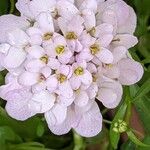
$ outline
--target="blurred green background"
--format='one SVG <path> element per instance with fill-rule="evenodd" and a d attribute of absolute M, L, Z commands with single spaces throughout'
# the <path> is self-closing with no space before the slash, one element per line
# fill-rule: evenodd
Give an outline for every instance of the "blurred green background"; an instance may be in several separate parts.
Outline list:
<path fill-rule="evenodd" d="M 6 113 L 4 109 L 5 104 L 4 101 L 0 100 L 0 150 L 82 150 L 86 149 L 91 150 L 113 150 L 114 145 L 118 145 L 118 150 L 150 150 L 150 147 L 136 146 L 141 144 L 139 142 L 128 135 L 128 139 L 126 136 L 115 135 L 110 127 L 110 124 L 104 123 L 103 127 L 103 131 L 97 136 L 93 138 L 87 138 L 89 139 L 82 138 L 72 131 L 68 134 L 64 136 L 56 136 L 51 134 L 42 116 L 37 116 L 30 119 L 24 122 L 19 122 L 9 117 Z M 134 8 L 137 14 L 138 20 L 138 24 L 137 29 L 135 34 L 139 40 L 139 44 L 135 47 L 130 50 L 130 52 L 134 59 L 142 63 L 145 71 L 143 78 L 137 85 L 131 86 L 125 94 L 129 93 L 130 97 L 130 100 L 127 106 L 126 114 L 122 114 L 128 116 L 125 118 L 129 121 L 131 117 L 138 124 L 135 124 L 131 127 L 133 128 L 139 125 L 136 132 L 143 132 L 137 134 L 140 139 L 145 143 L 150 144 L 150 88 L 150 0 L 126 0 L 126 2 Z M 14 7 L 16 0 L 0 0 L 0 15 L 11 13 L 19 14 Z M 120 105 L 117 110 L 109 111 L 104 108 L 103 113 L 104 118 L 115 121 L 119 117 L 125 117 L 119 115 L 123 112 L 118 109 L 124 107 L 124 103 Z M 4 82 L 5 71 L 0 73 L 0 84 L 1 86 Z M 135 113 L 131 116 L 131 110 L 135 109 Z M 114 112 L 118 113 L 113 120 Z M 139 116 L 139 120 L 135 119 Z M 127 100 L 126 96 L 124 96 Z"/>

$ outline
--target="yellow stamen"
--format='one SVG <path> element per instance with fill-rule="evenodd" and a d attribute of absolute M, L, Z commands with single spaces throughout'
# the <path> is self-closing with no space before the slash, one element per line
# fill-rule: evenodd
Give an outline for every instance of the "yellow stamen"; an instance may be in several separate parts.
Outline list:
<path fill-rule="evenodd" d="M 87 32 L 93 37 L 95 36 L 96 30 L 94 26 L 92 29 Z"/>
<path fill-rule="evenodd" d="M 94 44 L 90 46 L 90 50 L 92 55 L 93 55 L 97 54 L 100 50 L 100 48 L 98 44 Z"/>
<path fill-rule="evenodd" d="M 62 83 L 67 80 L 67 77 L 66 76 L 62 74 L 58 74 L 57 76 L 58 82 L 59 80 L 61 84 Z"/>
<path fill-rule="evenodd" d="M 92 75 L 93 81 L 94 82 L 98 81 L 97 80 L 97 79 L 96 75 Z"/>
<path fill-rule="evenodd" d="M 76 40 L 78 38 L 76 34 L 73 32 L 68 32 L 66 35 L 66 39 L 72 40 Z"/>
<path fill-rule="evenodd" d="M 113 67 L 113 64 L 106 64 L 106 67 L 111 68 Z"/>
<path fill-rule="evenodd" d="M 53 35 L 53 33 L 52 33 L 48 32 L 50 33 L 45 33 L 43 37 L 43 41 L 44 39 L 46 41 L 51 39 Z"/>
<path fill-rule="evenodd" d="M 46 64 L 48 64 L 48 56 L 46 55 L 43 56 L 39 59 Z"/>
<path fill-rule="evenodd" d="M 64 53 L 65 49 L 66 48 L 62 45 L 58 45 L 55 49 L 56 53 L 59 54 L 59 55 Z"/>
<path fill-rule="evenodd" d="M 77 67 L 79 68 L 75 69 L 74 73 L 78 76 L 79 75 L 83 75 L 84 73 L 84 69 L 81 67 Z"/>

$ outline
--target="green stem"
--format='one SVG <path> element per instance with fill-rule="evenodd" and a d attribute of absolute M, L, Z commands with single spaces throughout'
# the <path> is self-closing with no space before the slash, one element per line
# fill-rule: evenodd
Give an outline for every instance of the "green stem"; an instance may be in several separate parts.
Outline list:
<path fill-rule="evenodd" d="M 103 118 L 103 122 L 108 124 L 112 124 L 112 122 L 108 120 L 104 119 Z"/>
<path fill-rule="evenodd" d="M 15 5 L 15 0 L 10 0 L 10 8 L 9 12 L 11 15 L 14 11 Z"/>
<path fill-rule="evenodd" d="M 73 130 L 74 144 L 74 149 L 72 150 L 85 150 L 86 146 L 83 138 L 74 131 Z"/>
<path fill-rule="evenodd" d="M 102 113 L 102 115 L 106 114 L 108 110 L 106 107 L 101 113 Z"/>

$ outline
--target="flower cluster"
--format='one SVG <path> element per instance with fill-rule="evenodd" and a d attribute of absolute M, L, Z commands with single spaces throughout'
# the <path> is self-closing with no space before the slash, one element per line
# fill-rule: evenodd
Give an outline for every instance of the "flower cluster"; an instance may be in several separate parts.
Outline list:
<path fill-rule="evenodd" d="M 136 25 L 136 16 L 132 8 L 122 0 L 36 0 L 18 0 L 16 6 L 22 16 L 6 15 L 0 17 L 0 70 L 7 69 L 8 71 L 5 80 L 5 85 L 0 87 L 0 96 L 7 101 L 6 110 L 10 116 L 18 120 L 25 120 L 37 114 L 44 113 L 45 118 L 50 129 L 54 134 L 59 135 L 66 134 L 73 128 L 76 132 L 85 137 L 89 137 L 97 135 L 101 131 L 102 125 L 102 117 L 98 106 L 95 99 L 99 100 L 104 106 L 111 109 L 117 107 L 122 97 L 122 85 L 130 85 L 139 81 L 143 74 L 143 70 L 142 66 L 131 58 L 128 49 L 134 46 L 138 42 L 137 38 L 133 35 Z"/>

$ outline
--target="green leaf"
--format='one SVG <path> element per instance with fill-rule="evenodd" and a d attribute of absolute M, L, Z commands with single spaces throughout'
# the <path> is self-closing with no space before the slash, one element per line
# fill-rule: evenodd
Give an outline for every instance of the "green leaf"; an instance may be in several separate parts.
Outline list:
<path fill-rule="evenodd" d="M 145 143 L 149 145 L 150 145 L 150 135 L 148 136 L 146 136 L 143 141 Z M 150 148 L 148 147 L 138 147 L 137 150 L 150 150 Z"/>
<path fill-rule="evenodd" d="M 125 133 L 127 133 L 129 139 L 135 144 L 139 146 L 145 147 L 149 147 L 150 149 L 150 145 L 148 145 L 144 143 L 141 142 L 135 135 L 131 130 L 129 130 Z"/>
<path fill-rule="evenodd" d="M 121 150 L 135 150 L 135 145 L 132 141 L 131 143 L 131 140 L 129 140 L 127 141 L 121 145 Z"/>
<path fill-rule="evenodd" d="M 111 144 L 114 149 L 117 149 L 118 141 L 119 143 L 120 134 L 113 131 L 113 127 L 115 123 L 116 122 L 120 119 L 121 120 L 123 120 L 126 112 L 127 106 L 128 105 L 124 102 L 120 107 L 115 116 L 114 120 L 112 122 L 109 134 L 110 138 L 110 140 Z"/>
<path fill-rule="evenodd" d="M 145 130 L 146 133 L 149 134 L 150 134 L 150 128 L 149 124 L 150 120 L 150 114 L 149 116 L 150 112 L 150 108 L 149 110 L 150 106 L 150 98 L 146 96 L 142 96 L 144 97 L 137 99 L 139 100 L 134 101 L 134 104 L 141 120 L 143 124 L 143 126 Z M 139 89 L 139 87 L 134 85 L 135 86 L 130 86 L 130 92 L 133 98 L 134 96 L 135 98 L 135 95 Z"/>
<path fill-rule="evenodd" d="M 0 15 L 6 14 L 8 12 L 9 2 L 8 0 L 0 0 Z"/>
<path fill-rule="evenodd" d="M 140 88 L 137 92 L 133 100 L 134 101 L 138 99 L 147 94 L 150 90 L 150 77 Z"/>
<path fill-rule="evenodd" d="M 42 126 L 43 126 L 44 129 L 44 123 L 42 121 L 39 117 L 33 117 L 31 118 L 26 121 L 18 121 L 9 117 L 6 113 L 4 109 L 0 107 L 0 126 L 8 126 L 12 128 L 14 132 L 25 139 L 30 139 L 28 138 L 33 139 L 39 137 L 39 132 L 38 134 L 39 126 Z M 41 127 L 39 127 L 41 128 L 43 128 Z"/>

